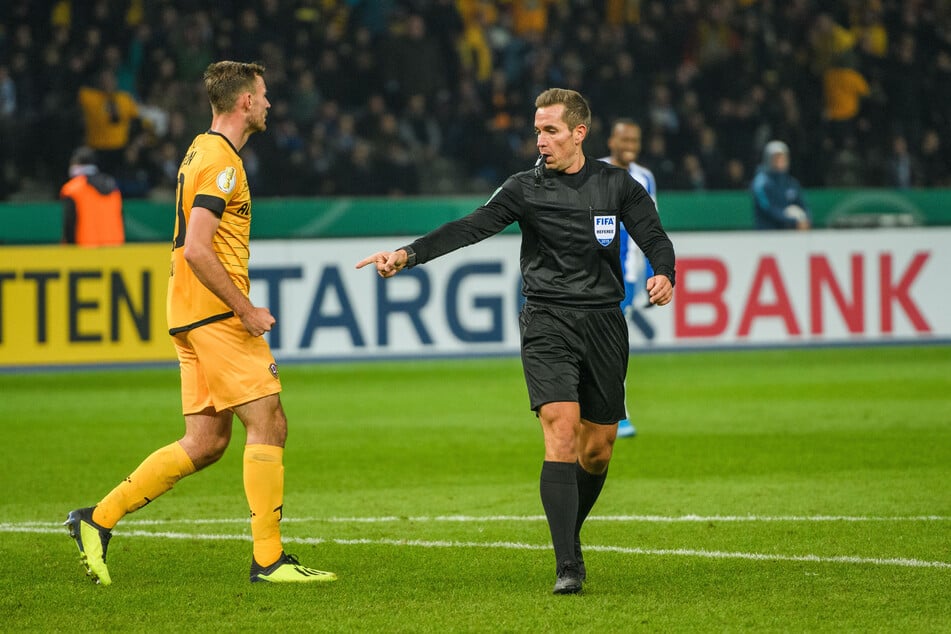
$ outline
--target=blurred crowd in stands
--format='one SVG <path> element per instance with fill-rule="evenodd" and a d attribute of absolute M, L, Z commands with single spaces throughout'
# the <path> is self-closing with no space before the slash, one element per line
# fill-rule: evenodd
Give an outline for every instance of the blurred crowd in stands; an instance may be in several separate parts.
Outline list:
<path fill-rule="evenodd" d="M 4 0 L 0 5 L 0 197 L 53 197 L 66 176 L 70 153 L 80 144 L 95 147 L 127 197 L 172 196 L 179 162 L 193 136 L 207 127 L 211 115 L 201 79 L 205 66 L 217 59 L 264 62 L 271 104 L 267 133 L 254 136 L 242 152 L 255 196 L 464 194 L 491 192 L 509 174 L 534 164 L 533 99 L 552 85 L 577 89 L 589 99 L 595 116 L 585 148 L 594 157 L 606 154 L 606 135 L 614 117 L 632 117 L 645 131 L 640 161 L 655 173 L 660 191 L 747 188 L 768 139 L 783 139 L 791 149 L 793 170 L 806 187 L 938 187 L 951 185 L 951 0 L 256 0 Z"/>

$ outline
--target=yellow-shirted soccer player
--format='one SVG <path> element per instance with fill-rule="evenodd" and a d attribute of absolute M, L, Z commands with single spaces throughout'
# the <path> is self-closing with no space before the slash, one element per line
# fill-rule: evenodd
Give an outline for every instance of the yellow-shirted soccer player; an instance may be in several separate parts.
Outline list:
<path fill-rule="evenodd" d="M 197 136 L 183 159 L 178 176 L 175 229 L 167 301 L 168 326 L 180 361 L 185 436 L 153 453 L 95 506 L 71 511 L 65 524 L 78 546 L 89 575 L 104 586 L 111 582 L 105 556 L 112 529 L 125 514 L 135 511 L 170 489 L 177 481 L 219 460 L 229 443 L 235 413 L 247 429 L 243 466 L 244 485 L 251 512 L 253 551 L 250 580 L 273 582 L 323 582 L 336 580 L 336 574 L 303 567 L 296 558 L 283 552 L 279 525 L 283 503 L 283 451 L 288 425 L 280 400 L 281 385 L 276 364 L 263 335 L 276 323 L 269 310 L 250 303 L 248 268 L 251 203 L 246 173 L 238 153 L 252 133 L 265 130 L 268 103 L 262 65 L 224 61 L 211 64 L 203 75 L 213 113 L 210 131 Z"/>

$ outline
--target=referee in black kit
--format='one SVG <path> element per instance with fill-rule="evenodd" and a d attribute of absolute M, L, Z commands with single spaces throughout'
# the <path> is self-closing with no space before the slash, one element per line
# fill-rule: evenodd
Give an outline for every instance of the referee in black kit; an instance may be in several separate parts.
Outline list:
<path fill-rule="evenodd" d="M 581 526 L 596 501 L 604 484 L 620 419 L 625 417 L 625 382 L 629 351 L 627 325 L 619 305 L 625 295 L 619 256 L 618 225 L 621 221 L 649 260 L 656 274 L 645 282 L 651 304 L 664 305 L 671 301 L 675 279 L 675 253 L 649 194 L 625 171 L 585 155 L 582 146 L 592 119 L 586 99 L 573 90 L 552 88 L 537 96 L 534 124 L 540 156 L 535 168 L 510 176 L 485 204 L 463 218 L 445 224 L 397 251 L 376 253 L 357 263 L 357 269 L 373 263 L 383 278 L 485 239 L 517 221 L 522 233 L 520 261 L 526 302 L 520 316 L 521 356 L 532 409 L 537 413 L 544 433 L 545 455 L 540 478 L 541 499 L 549 524 L 556 560 L 555 595 L 580 593 L 586 574 L 580 543 Z"/>

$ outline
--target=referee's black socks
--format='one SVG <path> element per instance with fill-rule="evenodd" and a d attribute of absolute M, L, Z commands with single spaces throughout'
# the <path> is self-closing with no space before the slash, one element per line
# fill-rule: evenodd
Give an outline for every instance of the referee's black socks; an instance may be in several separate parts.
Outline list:
<path fill-rule="evenodd" d="M 576 478 L 578 493 L 578 507 L 574 538 L 580 540 L 580 533 L 582 525 L 598 498 L 600 494 L 606 479 L 607 471 L 599 475 L 592 474 L 587 471 L 578 463 L 576 463 Z"/>
<path fill-rule="evenodd" d="M 579 512 L 579 488 L 576 463 L 543 461 L 540 479 L 540 490 L 541 498 L 548 522 L 557 563 L 575 562 L 576 558 L 574 545 L 576 524 Z"/>

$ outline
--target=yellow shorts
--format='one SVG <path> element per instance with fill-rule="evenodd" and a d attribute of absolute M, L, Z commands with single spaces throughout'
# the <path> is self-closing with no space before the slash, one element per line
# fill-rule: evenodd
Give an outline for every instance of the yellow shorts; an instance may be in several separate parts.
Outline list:
<path fill-rule="evenodd" d="M 282 388 L 277 367 L 268 344 L 263 337 L 253 337 L 246 330 L 238 317 L 232 317 L 176 334 L 172 338 L 180 363 L 183 414 L 195 414 L 212 407 L 218 412 L 280 392 Z"/>

